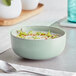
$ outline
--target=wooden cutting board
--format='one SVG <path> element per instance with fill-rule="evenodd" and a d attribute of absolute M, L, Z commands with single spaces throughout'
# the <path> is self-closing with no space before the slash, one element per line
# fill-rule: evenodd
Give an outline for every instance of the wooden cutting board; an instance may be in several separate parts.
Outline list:
<path fill-rule="evenodd" d="M 12 19 L 0 19 L 0 26 L 5 26 L 12 25 L 16 24 L 20 22 L 33 16 L 39 14 L 42 10 L 44 5 L 40 3 L 36 9 L 34 10 L 29 10 L 31 11 L 27 10 L 23 10 L 20 16 L 16 18 Z"/>

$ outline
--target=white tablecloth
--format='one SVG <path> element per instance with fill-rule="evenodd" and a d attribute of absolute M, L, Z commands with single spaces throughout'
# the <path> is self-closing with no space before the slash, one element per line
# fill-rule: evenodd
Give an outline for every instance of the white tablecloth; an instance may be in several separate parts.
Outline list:
<path fill-rule="evenodd" d="M 60 71 L 49 69 L 38 68 L 36 67 L 24 66 L 15 64 L 11 64 L 13 67 L 17 69 L 17 71 L 22 70 L 33 72 L 43 74 L 47 76 L 76 76 L 76 73 L 70 72 Z M 0 73 L 0 76 L 41 76 L 39 75 L 27 72 L 15 72 L 17 73 L 14 73 L 10 74 L 12 73 L 8 74 L 9 73 L 5 74 L 7 73 Z"/>

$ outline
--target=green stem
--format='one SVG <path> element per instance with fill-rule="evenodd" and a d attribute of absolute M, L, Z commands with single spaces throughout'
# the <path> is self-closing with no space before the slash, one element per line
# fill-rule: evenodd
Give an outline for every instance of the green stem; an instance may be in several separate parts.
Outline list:
<path fill-rule="evenodd" d="M 11 4 L 11 0 L 2 0 L 3 4 L 7 6 L 10 6 Z"/>

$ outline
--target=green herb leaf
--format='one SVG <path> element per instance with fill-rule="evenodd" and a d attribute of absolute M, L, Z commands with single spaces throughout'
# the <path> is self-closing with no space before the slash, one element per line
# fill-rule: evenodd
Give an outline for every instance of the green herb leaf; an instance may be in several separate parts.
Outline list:
<path fill-rule="evenodd" d="M 7 5 L 8 6 L 12 5 L 11 4 L 11 0 L 2 0 L 3 4 Z"/>

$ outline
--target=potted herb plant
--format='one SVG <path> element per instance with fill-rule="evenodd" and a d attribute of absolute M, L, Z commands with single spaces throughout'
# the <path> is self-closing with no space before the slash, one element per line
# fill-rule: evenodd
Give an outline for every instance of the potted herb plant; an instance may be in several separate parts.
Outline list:
<path fill-rule="evenodd" d="M 22 8 L 21 0 L 0 0 L 0 18 L 5 19 L 15 18 L 19 16 L 21 14 Z"/>

